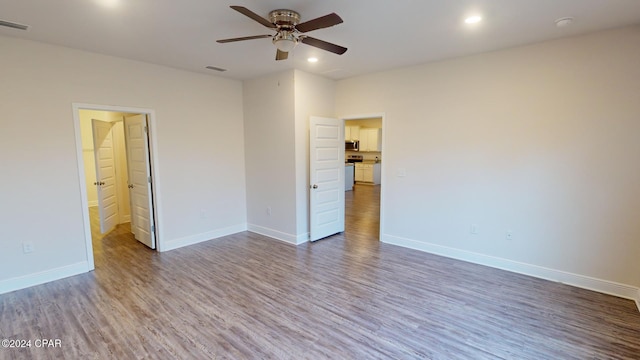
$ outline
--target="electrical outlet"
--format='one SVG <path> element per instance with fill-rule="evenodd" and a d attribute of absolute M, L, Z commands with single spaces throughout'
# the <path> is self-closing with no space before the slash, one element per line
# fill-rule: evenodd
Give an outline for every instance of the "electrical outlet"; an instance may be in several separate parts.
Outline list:
<path fill-rule="evenodd" d="M 514 239 L 513 238 L 514 236 L 512 231 L 507 231 L 506 234 L 506 239 L 510 241 Z"/>
<path fill-rule="evenodd" d="M 33 242 L 27 241 L 25 242 L 23 242 L 23 251 L 25 254 L 34 252 L 34 246 Z"/>
<path fill-rule="evenodd" d="M 478 225 L 476 224 L 472 224 L 470 227 L 470 233 L 476 235 L 474 234 L 478 234 Z"/>
<path fill-rule="evenodd" d="M 272 210 L 270 206 L 268 206 L 266 210 L 267 214 L 267 215 L 271 216 L 272 212 Z"/>

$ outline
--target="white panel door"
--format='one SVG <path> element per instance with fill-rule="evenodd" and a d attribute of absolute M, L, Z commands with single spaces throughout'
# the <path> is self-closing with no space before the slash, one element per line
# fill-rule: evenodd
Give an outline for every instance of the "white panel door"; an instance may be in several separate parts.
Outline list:
<path fill-rule="evenodd" d="M 94 183 L 97 187 L 99 213 L 100 221 L 100 230 L 103 234 L 114 228 L 119 222 L 118 207 L 116 189 L 116 179 L 114 153 L 114 146 L 112 130 L 112 124 L 101 120 L 92 119 L 92 124 L 94 144 L 94 152 L 96 167 L 96 182 Z"/>
<path fill-rule="evenodd" d="M 136 239 L 150 248 L 155 249 L 156 245 L 155 240 L 155 227 L 153 214 L 152 191 L 149 151 L 149 146 L 147 132 L 147 119 L 145 114 L 128 117 L 124 118 L 125 132 L 125 139 L 127 150 L 127 161 L 129 176 L 129 182 L 131 209 L 131 225 L 133 234 Z"/>
<path fill-rule="evenodd" d="M 310 122 L 310 179 L 311 183 L 310 196 L 310 240 L 314 241 L 344 231 L 344 203 L 345 199 L 344 184 L 344 124 L 342 120 L 316 117 L 311 117 Z"/>

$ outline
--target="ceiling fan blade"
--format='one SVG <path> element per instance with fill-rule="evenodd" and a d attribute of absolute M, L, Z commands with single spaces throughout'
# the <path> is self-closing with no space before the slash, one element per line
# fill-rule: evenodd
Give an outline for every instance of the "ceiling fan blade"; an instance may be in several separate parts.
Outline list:
<path fill-rule="evenodd" d="M 278 49 L 276 55 L 276 60 L 286 60 L 288 57 L 288 52 L 284 52 Z"/>
<path fill-rule="evenodd" d="M 257 39 L 268 38 L 272 38 L 272 35 L 255 35 L 257 36 L 252 36 L 233 38 L 217 40 L 216 42 L 220 43 L 224 43 L 240 41 Z"/>
<path fill-rule="evenodd" d="M 241 6 L 230 6 L 231 8 L 252 19 L 269 28 L 275 28 L 277 27 L 268 20 L 253 12 L 245 7 Z"/>
<path fill-rule="evenodd" d="M 347 50 L 347 48 L 334 44 L 321 40 L 312 37 L 304 36 L 300 36 L 300 41 L 305 44 L 319 48 L 340 55 L 344 54 Z"/>
<path fill-rule="evenodd" d="M 336 13 L 332 13 L 327 15 L 314 19 L 304 22 L 295 26 L 298 31 L 302 33 L 310 31 L 330 27 L 341 23 L 344 21 Z"/>

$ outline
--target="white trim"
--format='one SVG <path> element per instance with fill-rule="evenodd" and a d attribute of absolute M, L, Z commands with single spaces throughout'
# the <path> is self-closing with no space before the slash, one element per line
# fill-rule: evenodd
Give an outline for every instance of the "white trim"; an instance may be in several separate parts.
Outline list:
<path fill-rule="evenodd" d="M 36 273 L 21 276 L 0 281 L 0 294 L 2 294 L 54 281 L 88 272 L 92 270 L 87 261 L 81 262 L 61 267 L 47 270 Z"/>
<path fill-rule="evenodd" d="M 632 286 L 572 273 L 514 261 L 505 259 L 466 251 L 462 250 L 386 234 L 381 237 L 383 242 L 451 258 L 513 272 L 562 283 L 627 299 L 635 300 L 640 310 L 640 290 L 636 287 Z"/>
<path fill-rule="evenodd" d="M 372 113 L 358 114 L 353 114 L 340 117 L 338 118 L 345 120 L 354 120 L 367 119 L 380 118 L 385 116 L 385 112 L 380 112 L 376 113 Z"/>
<path fill-rule="evenodd" d="M 245 231 L 248 229 L 245 223 L 243 223 L 219 229 L 185 237 L 166 241 L 165 239 L 164 245 L 161 251 L 164 252 L 199 243 L 211 240 L 225 236 Z"/>
<path fill-rule="evenodd" d="M 95 269 L 94 263 L 90 222 L 88 198 L 86 184 L 86 171 L 85 171 L 83 154 L 79 111 L 82 107 L 76 103 L 72 104 L 73 114 L 73 121 L 75 133 L 77 159 L 78 173 L 80 185 L 81 203 L 84 230 L 85 244 L 88 272 Z"/>
<path fill-rule="evenodd" d="M 296 245 L 299 245 L 308 242 L 310 238 L 310 232 L 305 232 L 307 233 L 298 234 L 296 238 Z"/>
<path fill-rule="evenodd" d="M 381 193 L 380 195 L 379 234 L 381 234 L 378 241 L 382 241 L 382 234 L 384 234 L 385 224 L 385 211 L 384 213 L 386 194 L 385 190 L 386 188 L 386 180 L 387 166 L 388 162 L 384 160 L 384 155 L 386 151 L 386 137 L 387 139 L 386 130 L 386 112 L 379 112 L 381 113 L 376 113 L 352 115 L 340 117 L 339 118 L 343 120 L 352 120 L 376 118 L 381 118 L 382 128 L 382 144 L 381 153 L 383 156 L 383 160 L 381 163 L 381 180 L 380 189 Z"/>
<path fill-rule="evenodd" d="M 252 224 L 248 224 L 248 231 L 256 233 L 262 235 L 291 244 L 295 245 L 299 245 L 308 241 L 309 237 L 309 233 L 306 233 L 297 235 L 285 233 L 280 231 Z"/>
<path fill-rule="evenodd" d="M 161 184 L 159 175 L 157 139 L 155 134 L 156 124 L 155 110 L 142 108 L 78 103 L 72 103 L 73 118 L 75 133 L 77 153 L 78 174 L 80 182 L 81 203 L 84 227 L 86 253 L 88 268 L 88 272 L 95 269 L 92 244 L 90 225 L 89 207 L 86 184 L 82 142 L 80 128 L 80 123 L 79 110 L 92 110 L 143 114 L 147 115 L 149 131 L 149 137 L 151 175 L 154 180 L 152 191 L 152 196 L 154 204 L 154 212 L 156 232 L 156 246 L 158 251 L 162 251 L 163 242 L 161 237 L 164 223 L 160 217 L 161 211 L 161 203 L 160 192 Z"/>

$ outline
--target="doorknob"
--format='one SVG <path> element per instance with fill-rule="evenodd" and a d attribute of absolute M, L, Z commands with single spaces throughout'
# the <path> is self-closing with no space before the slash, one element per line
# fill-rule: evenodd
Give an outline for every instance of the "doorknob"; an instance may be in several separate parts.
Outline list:
<path fill-rule="evenodd" d="M 315 183 L 312 187 L 313 189 L 317 189 L 318 187 L 317 183 L 316 185 Z"/>
<path fill-rule="evenodd" d="M 98 184 L 98 182 L 94 182 L 93 184 L 97 186 Z"/>
<path fill-rule="evenodd" d="M 102 182 L 102 181 L 97 184 L 99 185 L 105 185 L 105 182 Z"/>
<path fill-rule="evenodd" d="M 128 184 L 128 188 L 133 189 L 134 187 L 134 185 L 132 184 Z"/>

